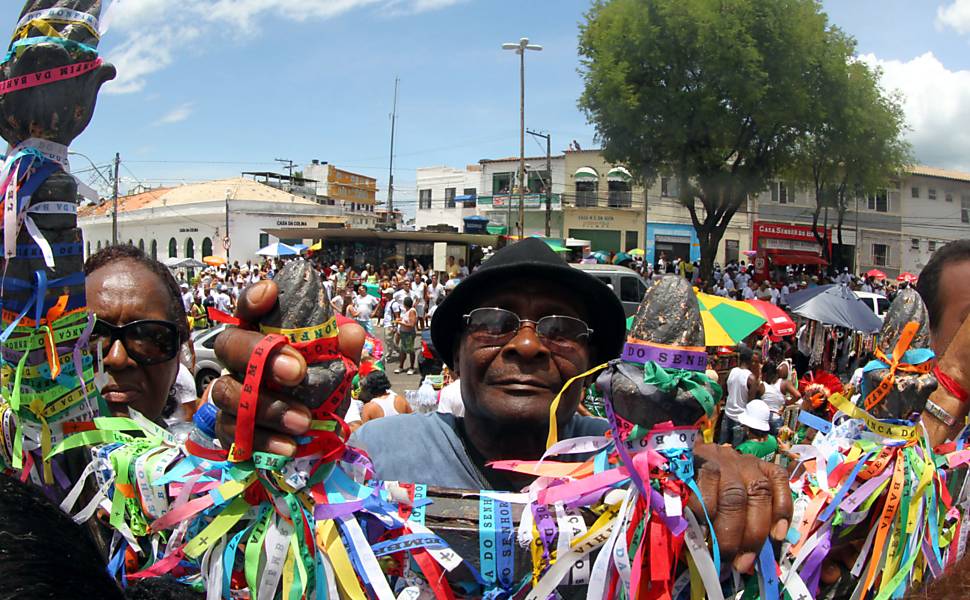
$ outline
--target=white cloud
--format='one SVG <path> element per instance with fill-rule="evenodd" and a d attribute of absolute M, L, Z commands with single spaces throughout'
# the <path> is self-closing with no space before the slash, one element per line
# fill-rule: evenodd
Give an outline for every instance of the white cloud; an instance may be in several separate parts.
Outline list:
<path fill-rule="evenodd" d="M 937 8 L 937 13 L 935 22 L 938 29 L 951 28 L 959 34 L 965 34 L 970 33 L 970 0 L 954 0 L 951 4 Z"/>
<path fill-rule="evenodd" d="M 156 125 L 173 124 L 186 120 L 194 112 L 194 107 L 192 102 L 186 102 L 174 108 L 160 118 L 156 123 Z"/>
<path fill-rule="evenodd" d="M 111 32 L 108 37 L 122 40 L 106 56 L 118 69 L 118 78 L 105 87 L 107 93 L 123 94 L 141 91 L 146 85 L 148 76 L 171 65 L 178 60 L 181 49 L 191 45 L 195 51 L 203 51 L 200 42 L 223 35 L 237 37 L 258 33 L 262 21 L 275 17 L 300 22 L 311 20 L 326 20 L 354 10 L 372 8 L 384 14 L 394 15 L 415 14 L 449 7 L 465 0 L 126 0 L 113 2 L 110 9 Z"/>
<path fill-rule="evenodd" d="M 882 68 L 882 85 L 887 90 L 899 90 L 904 96 L 903 106 L 910 131 L 907 135 L 918 161 L 926 165 L 970 171 L 970 70 L 948 70 L 931 51 L 905 62 L 896 60 L 881 60 L 871 53 L 859 57 L 870 66 Z"/>

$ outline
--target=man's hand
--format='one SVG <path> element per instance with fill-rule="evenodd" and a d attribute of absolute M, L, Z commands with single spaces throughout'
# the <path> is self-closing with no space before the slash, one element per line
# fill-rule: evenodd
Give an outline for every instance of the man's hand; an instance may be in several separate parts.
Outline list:
<path fill-rule="evenodd" d="M 748 572 L 754 565 L 759 551 L 768 537 L 781 541 L 787 534 L 792 515 L 792 499 L 786 472 L 780 467 L 752 456 L 742 455 L 731 448 L 713 444 L 704 444 L 695 447 L 695 466 L 697 482 L 703 497 L 704 506 L 712 522 L 722 558 L 732 560 L 737 571 Z M 703 512 L 697 498 L 692 497 L 689 506 L 699 517 Z"/>
<path fill-rule="evenodd" d="M 311 421 L 310 411 L 302 402 L 287 395 L 286 389 L 299 384 L 306 376 L 307 366 L 303 356 L 289 346 L 285 347 L 269 356 L 264 373 L 264 383 L 271 380 L 279 390 L 271 391 L 260 387 L 256 412 L 255 449 L 285 456 L 292 456 L 297 448 L 293 437 L 305 434 L 309 429 Z M 261 333 L 231 326 L 217 337 L 215 347 L 217 357 L 233 375 L 223 376 L 213 382 L 208 391 L 210 398 L 219 409 L 215 431 L 224 447 L 228 448 L 235 438 L 236 416 L 242 387 L 240 374 L 244 372 L 253 350 L 264 337 Z M 245 290 L 240 297 L 235 315 L 245 323 L 255 323 L 272 310 L 277 300 L 278 290 L 274 282 L 267 280 L 256 283 Z M 355 362 L 359 362 L 365 334 L 362 328 L 355 324 L 340 328 L 338 336 L 340 352 Z"/>

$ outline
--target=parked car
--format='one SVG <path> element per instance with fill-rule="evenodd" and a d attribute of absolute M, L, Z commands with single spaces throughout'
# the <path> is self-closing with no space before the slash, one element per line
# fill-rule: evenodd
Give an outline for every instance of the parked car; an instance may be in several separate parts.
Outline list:
<path fill-rule="evenodd" d="M 884 320 L 891 303 L 886 297 L 880 294 L 856 291 L 854 293 L 856 297 L 863 301 L 876 315 L 880 320 Z"/>
<path fill-rule="evenodd" d="M 226 327 L 224 323 L 208 329 L 192 332 L 191 337 L 196 357 L 195 366 L 193 374 L 197 388 L 197 392 L 200 398 L 206 388 L 212 381 L 220 376 L 224 367 L 215 355 L 214 346 L 216 338 Z"/>
<path fill-rule="evenodd" d="M 627 317 L 634 314 L 638 308 L 646 292 L 648 285 L 638 273 L 626 267 L 602 264 L 570 264 L 575 268 L 586 272 L 611 287 L 623 305 Z"/>

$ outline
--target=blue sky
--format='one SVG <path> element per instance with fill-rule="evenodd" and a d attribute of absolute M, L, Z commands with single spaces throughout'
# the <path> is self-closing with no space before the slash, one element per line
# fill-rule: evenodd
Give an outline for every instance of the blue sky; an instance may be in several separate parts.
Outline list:
<path fill-rule="evenodd" d="M 280 169 L 274 158 L 291 159 L 300 165 L 316 158 L 378 178 L 383 199 L 387 174 L 389 122 L 394 77 L 401 77 L 396 155 L 396 197 L 402 204 L 415 201 L 414 168 L 442 164 L 461 166 L 483 158 L 518 154 L 518 57 L 499 46 L 527 35 L 546 50 L 527 55 L 527 126 L 552 132 L 554 151 L 575 139 L 584 147 L 593 146 L 593 131 L 575 105 L 581 88 L 576 51 L 577 26 L 590 2 L 583 0 L 121 0 L 102 46 L 103 53 L 121 68 L 120 77 L 103 91 L 93 123 L 72 147 L 105 166 L 116 151 L 122 153 L 124 183 L 162 184 L 234 176 L 242 171 Z M 886 85 L 903 87 L 917 159 L 936 166 L 969 169 L 970 105 L 970 0 L 840 0 L 823 2 L 833 22 L 857 38 L 861 57 L 884 68 Z M 18 17 L 17 2 L 5 2 L 0 14 L 11 27 Z M 545 150 L 527 138 L 527 153 Z"/>

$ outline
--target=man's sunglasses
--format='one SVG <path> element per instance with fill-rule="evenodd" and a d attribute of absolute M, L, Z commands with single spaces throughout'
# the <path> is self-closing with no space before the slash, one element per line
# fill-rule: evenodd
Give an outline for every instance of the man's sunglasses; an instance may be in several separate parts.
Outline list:
<path fill-rule="evenodd" d="M 107 355 L 116 340 L 121 342 L 128 356 L 141 365 L 153 365 L 172 360 L 178 353 L 181 342 L 177 326 L 172 322 L 160 320 L 145 320 L 135 321 L 122 326 L 118 326 L 101 320 L 97 320 L 92 331 L 89 344 L 91 351 L 95 352 L 100 344 L 103 355 Z"/>
<path fill-rule="evenodd" d="M 584 321 L 570 316 L 556 315 L 545 316 L 535 321 L 520 318 L 516 313 L 500 308 L 477 308 L 464 316 L 466 333 L 476 342 L 489 346 L 502 346 L 514 338 L 523 323 L 531 323 L 534 327 L 537 335 L 550 351 L 559 354 L 570 354 L 586 346 L 593 332 Z"/>

